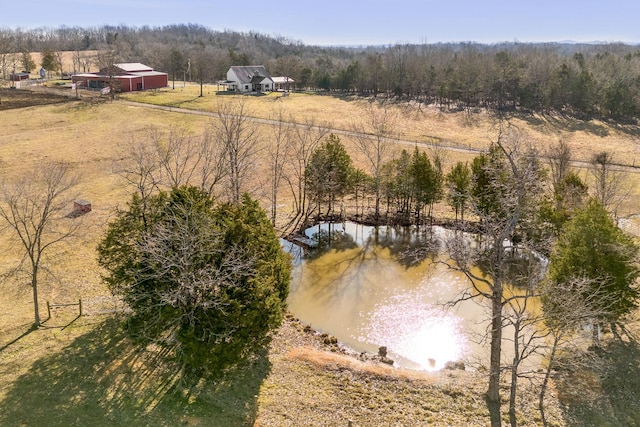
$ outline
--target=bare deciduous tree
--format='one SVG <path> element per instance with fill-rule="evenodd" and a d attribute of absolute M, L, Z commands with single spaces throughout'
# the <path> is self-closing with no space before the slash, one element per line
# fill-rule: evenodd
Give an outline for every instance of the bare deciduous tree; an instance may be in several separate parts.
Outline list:
<path fill-rule="evenodd" d="M 571 150 L 564 140 L 560 140 L 557 144 L 551 146 L 547 152 L 547 156 L 549 163 L 551 175 L 551 183 L 554 190 L 560 187 L 560 186 L 568 175 L 571 169 Z"/>
<path fill-rule="evenodd" d="M 544 319 L 543 315 L 537 307 L 540 297 L 540 284 L 544 277 L 544 263 L 539 255 L 524 248 L 519 248 L 518 252 L 511 252 L 508 271 L 508 282 L 512 285 L 505 289 L 504 322 L 507 333 L 506 339 L 512 346 L 511 363 L 507 363 L 505 367 L 510 375 L 509 410 L 508 410 L 511 427 L 517 427 L 517 401 L 520 379 L 528 379 L 532 381 L 538 375 L 539 359 L 546 355 L 546 349 L 547 337 L 551 334 L 543 325 Z"/>
<path fill-rule="evenodd" d="M 291 229 L 297 229 L 299 225 L 307 220 L 312 208 L 310 205 L 307 195 L 305 177 L 305 171 L 308 165 L 312 153 L 329 132 L 331 126 L 327 123 L 319 124 L 312 119 L 303 124 L 296 125 L 293 129 L 291 152 L 289 158 L 288 173 L 284 178 L 289 186 L 293 197 L 294 207 L 294 212 L 293 217 L 286 228 Z"/>
<path fill-rule="evenodd" d="M 64 76 L 64 71 L 63 67 L 64 63 L 64 52 L 62 51 L 54 51 L 55 58 L 60 75 L 61 78 L 65 77 Z"/>
<path fill-rule="evenodd" d="M 138 277 L 139 283 L 167 281 L 169 274 L 175 286 L 160 288 L 152 298 L 175 309 L 177 314 L 164 327 L 168 330 L 174 332 L 183 324 L 195 325 L 202 311 L 213 310 L 224 312 L 231 303 L 221 296 L 220 289 L 236 287 L 242 280 L 254 275 L 256 260 L 241 247 L 224 248 L 224 234 L 214 228 L 209 217 L 198 214 L 195 208 L 188 204 L 183 205 L 175 204 L 171 209 L 171 221 L 154 224 L 142 237 L 138 243 L 136 251 L 143 253 L 148 262 L 156 268 L 149 268 L 139 273 Z M 195 262 L 196 254 L 206 259 L 220 259 L 219 264 Z M 129 290 L 130 295 L 138 296 L 141 300 L 151 298 L 146 294 L 139 295 Z M 231 333 L 232 329 L 217 337 L 223 341 Z M 145 308 L 152 312 L 158 308 L 152 305 Z M 146 305 L 135 301 L 131 305 Z M 140 315 L 148 315 L 143 310 Z"/>
<path fill-rule="evenodd" d="M 625 184 L 623 174 L 615 170 L 615 164 L 612 155 L 607 152 L 602 152 L 593 156 L 591 163 L 592 167 L 590 170 L 594 183 L 594 197 L 611 213 L 615 213 L 621 202 L 628 196 L 629 190 Z"/>
<path fill-rule="evenodd" d="M 398 118 L 396 110 L 392 108 L 389 103 L 385 102 L 379 105 L 371 103 L 366 105 L 363 120 L 354 125 L 353 129 L 357 136 L 355 140 L 358 148 L 365 156 L 369 162 L 370 172 L 374 178 L 375 206 L 374 216 L 376 221 L 378 220 L 380 215 L 381 185 L 381 173 L 383 164 L 387 162 L 389 156 L 394 144 L 390 138 L 393 134 L 396 123 Z"/>
<path fill-rule="evenodd" d="M 160 167 L 155 147 L 146 140 L 141 142 L 137 141 L 132 137 L 130 141 L 120 148 L 119 158 L 120 160 L 114 163 L 113 168 L 114 172 L 120 176 L 125 182 L 127 186 L 134 188 L 135 192 L 140 198 L 142 206 L 142 220 L 146 227 L 147 220 L 146 215 L 148 202 L 151 196 L 159 190 L 161 185 L 160 174 Z"/>
<path fill-rule="evenodd" d="M 212 52 L 203 45 L 193 50 L 190 54 L 190 58 L 188 58 L 189 80 L 190 82 L 192 73 L 200 85 L 200 97 L 204 97 L 204 83 L 209 81 L 213 78 L 212 73 L 212 66 L 215 62 Z"/>
<path fill-rule="evenodd" d="M 287 120 L 282 109 L 279 109 L 272 118 L 276 123 L 272 132 L 272 140 L 267 150 L 268 162 L 270 170 L 270 182 L 268 186 L 270 190 L 269 198 L 271 201 L 271 210 L 270 212 L 272 224 L 276 225 L 279 189 L 286 173 L 285 168 L 286 159 L 290 156 L 291 146 L 291 129 L 288 125 Z"/>
<path fill-rule="evenodd" d="M 131 141 L 121 148 L 120 159 L 114 166 L 115 172 L 123 177 L 125 181 L 129 186 L 133 187 L 144 203 L 149 197 L 160 189 L 168 189 L 185 185 L 192 185 L 201 188 L 210 195 L 214 195 L 217 187 L 226 174 L 225 164 L 222 145 L 213 138 L 211 132 L 207 129 L 200 135 L 191 134 L 185 129 L 172 127 L 167 133 L 155 128 L 150 129 L 147 138 L 140 141 Z"/>
<path fill-rule="evenodd" d="M 90 72 L 93 63 L 95 58 L 83 51 L 77 49 L 74 50 L 72 55 L 73 71 L 75 73 L 80 71 L 85 72 Z"/>
<path fill-rule="evenodd" d="M 591 341 L 580 332 L 585 332 L 584 327 L 591 322 L 593 318 L 601 317 L 609 307 L 603 306 L 598 297 L 599 292 L 593 292 L 594 286 L 598 286 L 599 280 L 585 277 L 574 277 L 564 283 L 555 283 L 545 282 L 540 293 L 543 304 L 543 323 L 538 324 L 539 330 L 545 331 L 547 338 L 545 356 L 547 361 L 540 388 L 538 405 L 543 425 L 547 425 L 545 406 L 545 399 L 553 371 L 568 367 L 570 370 L 591 369 L 599 363 L 591 357 L 581 361 L 576 358 L 571 358 L 570 365 L 565 365 L 564 361 L 558 359 L 559 353 L 572 354 L 582 354 L 584 346 Z M 580 365 L 587 362 L 588 366 Z"/>
<path fill-rule="evenodd" d="M 3 80 L 6 80 L 9 69 L 10 59 L 12 55 L 11 49 L 12 51 L 13 38 L 9 31 L 4 29 L 0 29 L 0 73 Z"/>
<path fill-rule="evenodd" d="M 169 188 L 172 188 L 192 182 L 200 161 L 201 151 L 198 146 L 197 142 L 193 136 L 188 134 L 187 129 L 172 127 L 166 134 L 155 129 L 151 131 L 150 136 L 151 142 L 155 149 L 162 172 L 165 183 Z"/>
<path fill-rule="evenodd" d="M 198 162 L 198 173 L 197 177 L 199 181 L 194 183 L 199 186 L 211 196 L 216 195 L 216 189 L 222 182 L 229 172 L 228 168 L 225 161 L 224 151 L 225 147 L 219 141 L 215 139 L 214 134 L 209 127 L 200 138 L 197 145 L 199 149 Z"/>
<path fill-rule="evenodd" d="M 480 246 L 472 249 L 467 240 L 459 237 L 450 242 L 449 252 L 455 264 L 454 268 L 458 269 L 469 278 L 475 292 L 465 298 L 481 296 L 488 302 L 491 308 L 489 380 L 487 396 L 492 415 L 491 420 L 493 426 L 501 426 L 500 411 L 500 377 L 502 369 L 501 357 L 504 322 L 504 308 L 507 301 L 505 291 L 509 262 L 518 249 L 517 239 L 526 248 L 526 231 L 527 223 L 534 215 L 538 208 L 542 190 L 540 163 L 535 151 L 525 145 L 525 141 L 520 134 L 509 128 L 504 129 L 501 122 L 497 140 L 491 153 L 498 158 L 486 163 L 484 172 L 488 178 L 482 198 L 492 200 L 491 208 L 479 208 L 482 203 L 477 196 L 471 197 L 471 205 L 482 222 L 484 234 Z M 478 274 L 473 267 L 481 265 L 486 276 Z"/>
<path fill-rule="evenodd" d="M 41 322 L 38 301 L 38 290 L 40 273 L 44 268 L 43 262 L 51 247 L 75 236 L 81 222 L 76 218 L 70 218 L 72 196 L 70 192 L 79 180 L 71 172 L 68 165 L 63 163 L 45 164 L 26 176 L 11 182 L 4 182 L 1 189 L 0 215 L 20 248 L 23 256 L 19 264 L 11 272 L 25 271 L 29 277 L 33 295 L 34 313 L 34 326 L 39 326 Z"/>
<path fill-rule="evenodd" d="M 218 143 L 222 145 L 223 153 L 226 164 L 227 175 L 229 182 L 229 197 L 232 202 L 239 203 L 242 192 L 246 190 L 244 186 L 247 175 L 254 165 L 259 150 L 256 124 L 250 119 L 244 98 L 236 97 L 231 100 L 218 100 L 218 116 L 213 123 L 213 135 Z"/>

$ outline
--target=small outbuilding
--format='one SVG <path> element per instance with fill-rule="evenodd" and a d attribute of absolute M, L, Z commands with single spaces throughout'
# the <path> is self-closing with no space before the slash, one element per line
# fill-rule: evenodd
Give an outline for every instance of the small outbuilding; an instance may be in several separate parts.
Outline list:
<path fill-rule="evenodd" d="M 90 202 L 86 200 L 76 200 L 75 202 L 74 200 L 73 213 L 76 215 L 81 215 L 86 213 L 91 212 L 92 209 L 91 202 Z"/>
<path fill-rule="evenodd" d="M 10 80 L 13 81 L 17 81 L 28 80 L 30 76 L 30 74 L 26 72 L 20 72 L 16 73 L 12 73 L 10 76 Z"/>
<path fill-rule="evenodd" d="M 287 76 L 277 76 L 272 77 L 274 84 L 274 91 L 289 91 L 295 89 L 295 80 Z"/>

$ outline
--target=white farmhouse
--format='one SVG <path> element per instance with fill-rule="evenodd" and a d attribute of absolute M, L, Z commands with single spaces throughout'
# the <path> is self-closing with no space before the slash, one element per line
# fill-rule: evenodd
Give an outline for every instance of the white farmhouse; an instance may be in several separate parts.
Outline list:
<path fill-rule="evenodd" d="M 254 92 L 268 92 L 274 90 L 274 81 L 263 65 L 257 65 L 253 66 L 231 66 L 227 73 L 227 79 L 224 83 L 227 87 L 227 91 L 233 91 L 241 93 Z"/>

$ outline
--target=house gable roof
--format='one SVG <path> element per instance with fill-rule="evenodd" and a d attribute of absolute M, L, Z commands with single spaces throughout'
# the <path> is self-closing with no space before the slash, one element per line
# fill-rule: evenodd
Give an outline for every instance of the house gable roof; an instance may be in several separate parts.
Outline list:
<path fill-rule="evenodd" d="M 257 83 L 262 82 L 265 78 L 272 81 L 272 78 L 263 65 L 256 65 L 252 66 L 231 66 L 230 68 L 238 79 L 238 83 L 242 84 Z"/>

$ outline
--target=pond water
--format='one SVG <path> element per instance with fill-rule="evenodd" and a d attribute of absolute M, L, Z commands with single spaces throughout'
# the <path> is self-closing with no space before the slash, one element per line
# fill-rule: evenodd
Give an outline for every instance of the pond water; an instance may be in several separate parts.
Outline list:
<path fill-rule="evenodd" d="M 355 350 L 376 353 L 381 345 L 388 347 L 388 356 L 396 362 L 396 366 L 424 370 L 439 370 L 449 361 L 468 361 L 472 359 L 488 357 L 487 346 L 483 345 L 482 338 L 485 334 L 488 316 L 486 307 L 478 300 L 464 301 L 450 308 L 446 305 L 469 289 L 469 283 L 462 275 L 438 261 L 444 260 L 440 246 L 451 231 L 438 227 L 428 228 L 422 231 L 404 227 L 371 227 L 350 223 L 340 224 L 322 224 L 306 231 L 307 236 L 332 234 L 330 249 L 315 249 L 306 256 L 294 253 L 295 263 L 288 302 L 290 311 L 298 318 L 315 329 L 334 336 L 345 345 Z"/>

